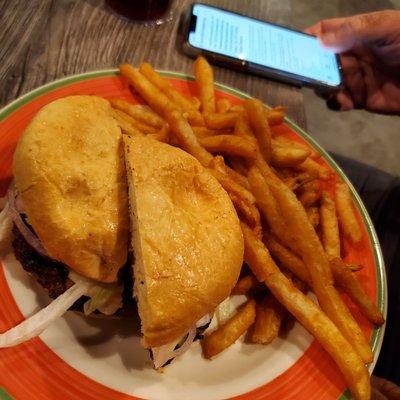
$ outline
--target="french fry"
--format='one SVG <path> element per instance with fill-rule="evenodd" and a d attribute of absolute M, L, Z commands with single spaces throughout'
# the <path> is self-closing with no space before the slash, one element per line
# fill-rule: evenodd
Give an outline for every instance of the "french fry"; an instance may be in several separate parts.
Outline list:
<path fill-rule="evenodd" d="M 190 99 L 190 100 L 196 109 L 196 110 L 200 110 L 201 103 L 200 102 L 199 98 L 195 96 L 192 96 Z"/>
<path fill-rule="evenodd" d="M 278 204 L 273 195 L 268 185 L 257 167 L 253 166 L 249 170 L 247 178 L 252 192 L 256 200 L 258 208 L 268 224 L 272 232 L 286 245 L 293 249 L 295 246 L 295 242 L 287 229 Z"/>
<path fill-rule="evenodd" d="M 204 114 L 215 113 L 215 103 L 214 84 L 214 80 L 213 71 L 211 67 L 207 61 L 204 57 L 198 57 L 194 63 L 194 72 L 195 78 L 197 85 L 199 97 L 201 105 L 201 110 Z"/>
<path fill-rule="evenodd" d="M 140 131 L 135 127 L 130 124 L 121 114 L 117 112 L 119 110 L 113 110 L 112 113 L 113 117 L 117 122 L 122 131 L 122 133 L 129 135 L 136 136 L 144 136 L 144 133 Z"/>
<path fill-rule="evenodd" d="M 250 124 L 253 130 L 255 136 L 258 142 L 259 147 L 262 155 L 266 161 L 266 162 L 270 162 L 272 157 L 271 134 L 267 118 L 266 118 L 263 105 L 260 100 L 254 99 L 250 99 L 245 101 L 244 105 L 248 115 Z"/>
<path fill-rule="evenodd" d="M 305 191 L 299 194 L 298 198 L 300 202 L 303 206 L 305 208 L 311 207 L 315 205 L 317 203 L 321 196 L 320 192 L 314 191 L 316 190 L 313 190 L 309 191 Z"/>
<path fill-rule="evenodd" d="M 319 226 L 320 220 L 320 213 L 318 207 L 312 207 L 314 206 L 306 208 L 307 218 L 308 216 L 309 221 L 314 228 L 314 229 Z"/>
<path fill-rule="evenodd" d="M 244 138 L 232 135 L 217 135 L 213 136 L 205 137 L 199 139 L 199 143 L 208 151 L 212 153 L 222 153 L 233 156 L 237 156 L 252 160 L 256 158 L 257 152 L 255 145 L 251 141 Z"/>
<path fill-rule="evenodd" d="M 300 164 L 305 161 L 308 156 L 309 156 L 310 152 L 303 149 L 297 148 L 292 147 L 292 148 L 280 146 L 278 142 L 272 141 L 272 155 L 271 162 L 275 167 L 282 168 L 293 167 Z"/>
<path fill-rule="evenodd" d="M 157 129 L 153 127 L 143 123 L 133 118 L 128 114 L 118 109 L 115 109 L 113 113 L 114 115 L 118 115 L 120 118 L 125 119 L 127 123 L 134 127 L 139 131 L 146 135 L 149 134 L 155 134 L 159 131 Z"/>
<path fill-rule="evenodd" d="M 210 164 L 210 168 L 216 169 L 225 174 L 242 186 L 247 189 L 249 190 L 250 187 L 248 181 L 246 177 L 240 174 L 233 169 L 226 165 L 222 156 L 215 156 Z"/>
<path fill-rule="evenodd" d="M 307 269 L 305 265 L 301 259 L 288 248 L 283 245 L 279 241 L 272 233 L 268 232 L 264 232 L 263 239 L 268 249 L 275 260 L 279 261 L 279 264 L 288 270 L 296 276 L 300 280 L 305 283 L 310 287 L 312 287 L 311 278 Z"/>
<path fill-rule="evenodd" d="M 262 301 L 256 304 L 256 315 L 251 336 L 251 340 L 253 343 L 264 344 L 269 344 L 278 337 L 279 331 L 283 320 L 284 320 L 286 312 L 285 308 L 279 303 L 273 295 L 268 294 Z"/>
<path fill-rule="evenodd" d="M 191 124 L 200 126 L 204 125 L 204 120 L 200 113 L 195 107 L 190 99 L 187 98 L 171 86 L 169 82 L 164 79 L 158 72 L 156 72 L 150 64 L 144 61 L 139 68 L 139 72 L 147 78 L 150 82 L 164 93 L 171 101 L 179 106 L 183 110 L 188 113 L 188 119 Z"/>
<path fill-rule="evenodd" d="M 279 108 L 275 108 L 273 109 L 265 109 L 265 111 L 266 117 L 270 126 L 280 125 L 284 122 L 285 114 L 284 110 L 283 110 Z"/>
<path fill-rule="evenodd" d="M 234 127 L 234 135 L 248 139 L 250 138 L 255 141 L 254 135 L 252 131 L 252 129 L 249 122 L 247 118 L 244 114 L 239 114 Z"/>
<path fill-rule="evenodd" d="M 213 113 L 209 113 L 204 115 L 205 125 L 206 123 L 207 128 L 212 129 L 229 129 L 234 128 L 236 121 L 240 114 L 232 112 L 228 112 L 223 114 Z"/>
<path fill-rule="evenodd" d="M 319 342 L 333 359 L 341 371 L 355 399 L 360 400 L 369 400 L 371 389 L 368 370 L 360 357 L 336 326 L 316 304 L 298 289 L 294 285 L 276 266 L 270 259 L 267 248 L 253 235 L 249 227 L 241 223 L 245 246 L 245 260 L 257 278 L 263 280 L 274 296 Z"/>
<path fill-rule="evenodd" d="M 169 141 L 170 129 L 168 124 L 166 124 L 156 133 L 152 134 L 148 135 L 148 136 L 153 138 L 158 141 L 166 143 L 170 142 Z"/>
<path fill-rule="evenodd" d="M 166 123 L 166 121 L 158 115 L 152 111 L 147 109 L 140 105 L 135 105 L 126 101 L 122 99 L 115 98 L 109 100 L 112 107 L 124 112 L 129 115 L 133 118 L 143 123 L 151 126 L 155 128 L 161 129 Z"/>
<path fill-rule="evenodd" d="M 231 134 L 229 130 L 219 130 L 209 129 L 205 127 L 193 126 L 192 127 L 192 128 L 198 139 L 205 137 L 219 135 Z"/>
<path fill-rule="evenodd" d="M 282 146 L 288 147 L 291 148 L 297 148 L 302 149 L 306 151 L 310 151 L 310 157 L 314 159 L 319 158 L 320 158 L 320 156 L 314 149 L 303 142 L 300 142 L 293 139 L 291 139 L 285 136 L 279 135 L 281 136 L 275 136 L 274 139 L 277 142 Z"/>
<path fill-rule="evenodd" d="M 335 258 L 330 261 L 331 268 L 336 283 L 350 298 L 358 307 L 362 314 L 372 323 L 376 325 L 381 325 L 385 322 L 383 316 L 378 308 L 371 300 L 364 290 L 354 273 L 346 266 L 340 258 Z"/>
<path fill-rule="evenodd" d="M 361 241 L 362 235 L 360 227 L 354 213 L 352 201 L 349 189 L 346 183 L 342 182 L 336 184 L 335 193 L 335 201 L 339 223 L 341 229 L 346 236 L 350 238 L 353 243 L 357 243 Z"/>
<path fill-rule="evenodd" d="M 245 111 L 244 107 L 242 106 L 244 105 L 232 105 L 230 109 L 231 113 L 232 112 L 244 113 Z"/>
<path fill-rule="evenodd" d="M 169 124 L 172 135 L 175 137 L 181 147 L 190 154 L 194 156 L 203 166 L 207 167 L 214 157 L 200 145 L 191 127 L 184 117 L 182 116 L 181 112 L 173 110 L 175 111 L 169 111 L 164 115 Z"/>
<path fill-rule="evenodd" d="M 202 342 L 202 348 L 204 357 L 209 359 L 220 353 L 238 340 L 248 329 L 254 322 L 255 318 L 255 301 L 251 299 L 238 309 L 237 313 L 224 324 L 216 330 L 210 334 L 205 336 Z"/>
<path fill-rule="evenodd" d="M 329 170 L 325 167 L 321 165 L 309 157 L 305 161 L 300 164 L 299 164 L 294 167 L 296 170 L 317 174 L 319 178 L 325 180 L 329 179 L 331 175 Z"/>
<path fill-rule="evenodd" d="M 251 291 L 252 290 L 258 287 L 260 284 L 253 274 L 249 274 L 240 278 L 233 289 L 231 293 L 231 295 L 245 295 Z"/>
<path fill-rule="evenodd" d="M 227 113 L 230 109 L 231 108 L 231 104 L 229 100 L 225 98 L 222 98 L 218 100 L 216 104 L 216 109 L 217 113 Z"/>
<path fill-rule="evenodd" d="M 341 254 L 339 230 L 338 221 L 336 213 L 336 209 L 335 204 L 328 192 L 324 191 L 321 198 L 320 214 L 321 218 L 320 222 L 321 230 L 321 235 L 322 243 L 326 253 L 329 258 L 339 258 Z"/>
<path fill-rule="evenodd" d="M 340 330 L 344 336 L 354 347 L 365 363 L 369 363 L 373 360 L 373 355 L 368 343 L 362 331 L 350 313 L 347 307 L 333 285 L 333 280 L 328 260 L 317 235 L 315 231 L 309 222 L 304 209 L 300 204 L 294 194 L 271 171 L 265 170 L 268 172 L 267 181 L 273 195 L 279 204 L 286 223 L 286 229 L 296 238 L 299 254 L 303 260 L 309 272 L 312 282 L 312 287 L 322 308 Z"/>
<path fill-rule="evenodd" d="M 123 64 L 119 67 L 121 75 L 122 75 L 128 79 L 131 85 L 154 111 L 158 114 L 164 117 L 166 113 L 180 108 L 179 106 L 171 102 L 171 100 L 141 74 L 139 71 L 128 64 Z"/>

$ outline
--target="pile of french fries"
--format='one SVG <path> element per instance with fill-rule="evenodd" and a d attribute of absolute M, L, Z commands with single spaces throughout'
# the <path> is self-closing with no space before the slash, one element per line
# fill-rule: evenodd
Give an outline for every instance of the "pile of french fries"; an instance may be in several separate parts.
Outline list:
<path fill-rule="evenodd" d="M 120 73 L 148 106 L 136 105 L 121 99 L 110 99 L 117 120 L 123 132 L 130 135 L 145 135 L 181 148 L 196 158 L 220 183 L 229 195 L 240 219 L 245 245 L 243 272 L 231 295 L 246 295 L 248 299 L 229 320 L 204 337 L 202 344 L 203 353 L 206 358 L 212 358 L 232 344 L 247 331 L 249 340 L 255 343 L 268 344 L 275 339 L 290 313 L 317 339 L 334 360 L 344 376 L 355 399 L 370 399 L 370 380 L 366 364 L 372 362 L 373 355 L 365 336 L 339 294 L 338 289 L 346 293 L 364 316 L 375 325 L 384 323 L 383 316 L 365 292 L 354 272 L 363 267 L 346 264 L 342 259 L 341 242 L 345 236 L 352 244 L 362 241 L 362 232 L 355 214 L 348 186 L 342 182 L 337 183 L 333 193 L 321 189 L 321 181 L 331 179 L 331 171 L 318 161 L 319 154 L 302 142 L 272 134 L 270 126 L 282 124 L 286 110 L 282 107 L 267 109 L 259 99 L 247 99 L 240 105 L 232 105 L 225 97 L 216 101 L 212 68 L 204 58 L 200 57 L 194 62 L 194 73 L 199 97 L 186 97 L 175 89 L 146 62 L 137 69 L 128 64 L 120 65 Z M 318 305 L 305 294 L 312 289 L 318 300 Z"/>

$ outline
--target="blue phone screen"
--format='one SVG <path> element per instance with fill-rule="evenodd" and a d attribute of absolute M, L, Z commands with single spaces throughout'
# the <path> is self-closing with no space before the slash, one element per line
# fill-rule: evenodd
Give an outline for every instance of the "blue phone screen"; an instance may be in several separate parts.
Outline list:
<path fill-rule="evenodd" d="M 335 54 L 326 50 L 319 44 L 317 39 L 311 36 L 250 18 L 200 4 L 194 4 L 193 13 L 197 18 L 196 29 L 189 33 L 189 43 L 194 47 L 242 60 L 316 80 L 336 87 L 341 81 L 338 65 Z"/>

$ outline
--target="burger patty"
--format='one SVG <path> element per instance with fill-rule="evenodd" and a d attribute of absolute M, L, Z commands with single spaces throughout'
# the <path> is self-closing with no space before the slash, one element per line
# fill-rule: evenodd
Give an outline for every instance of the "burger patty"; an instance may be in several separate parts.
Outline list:
<path fill-rule="evenodd" d="M 29 244 L 14 224 L 12 231 L 13 237 L 12 244 L 15 256 L 25 270 L 43 287 L 50 298 L 54 299 L 66 291 L 72 284 L 68 278 L 69 268 L 62 263 L 41 255 L 33 248 Z M 131 315 L 136 312 L 136 303 L 133 298 L 133 280 L 131 264 L 132 255 L 129 255 L 127 261 L 119 272 L 119 281 L 123 284 L 122 301 L 123 306 L 114 314 L 119 316 L 126 315 Z M 83 311 L 83 305 L 90 298 L 83 296 L 70 307 L 70 310 L 79 311 Z"/>

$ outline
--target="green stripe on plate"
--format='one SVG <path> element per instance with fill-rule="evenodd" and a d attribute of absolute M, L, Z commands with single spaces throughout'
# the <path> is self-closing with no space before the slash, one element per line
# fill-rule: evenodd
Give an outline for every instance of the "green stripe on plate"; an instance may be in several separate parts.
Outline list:
<path fill-rule="evenodd" d="M 353 199 L 361 215 L 369 236 L 370 242 L 372 243 L 375 263 L 378 267 L 376 272 L 377 278 L 376 286 L 378 306 L 386 319 L 387 311 L 387 287 L 384 261 L 377 236 L 371 220 L 358 194 L 353 186 L 344 173 L 329 154 L 310 136 L 290 119 L 285 116 L 285 123 L 287 124 L 321 154 L 330 166 L 340 177 L 344 181 L 349 185 Z M 0 122 L 20 107 L 37 97 L 54 90 L 85 80 L 108 76 L 117 76 L 119 72 L 117 69 L 104 70 L 89 72 L 62 78 L 44 85 L 22 96 L 9 104 L 0 111 Z M 371 339 L 370 344 L 374 353 L 374 361 L 369 367 L 371 374 L 375 366 L 382 343 L 385 329 L 385 325 L 382 327 L 375 327 Z M 246 100 L 251 97 L 245 93 L 222 84 L 217 83 L 216 87 L 222 91 Z M 192 81 L 194 80 L 193 76 L 181 73 L 168 71 L 158 71 L 167 77 Z M 339 398 L 339 400 L 348 400 L 352 397 L 347 389 Z M 5 392 L 0 389 L 0 399 L 3 399 L 2 395 L 9 396 Z M 11 397 L 3 397 L 7 400 Z"/>
<path fill-rule="evenodd" d="M 1 386 L 0 388 L 0 399 L 3 400 L 13 400 L 13 399 Z"/>

